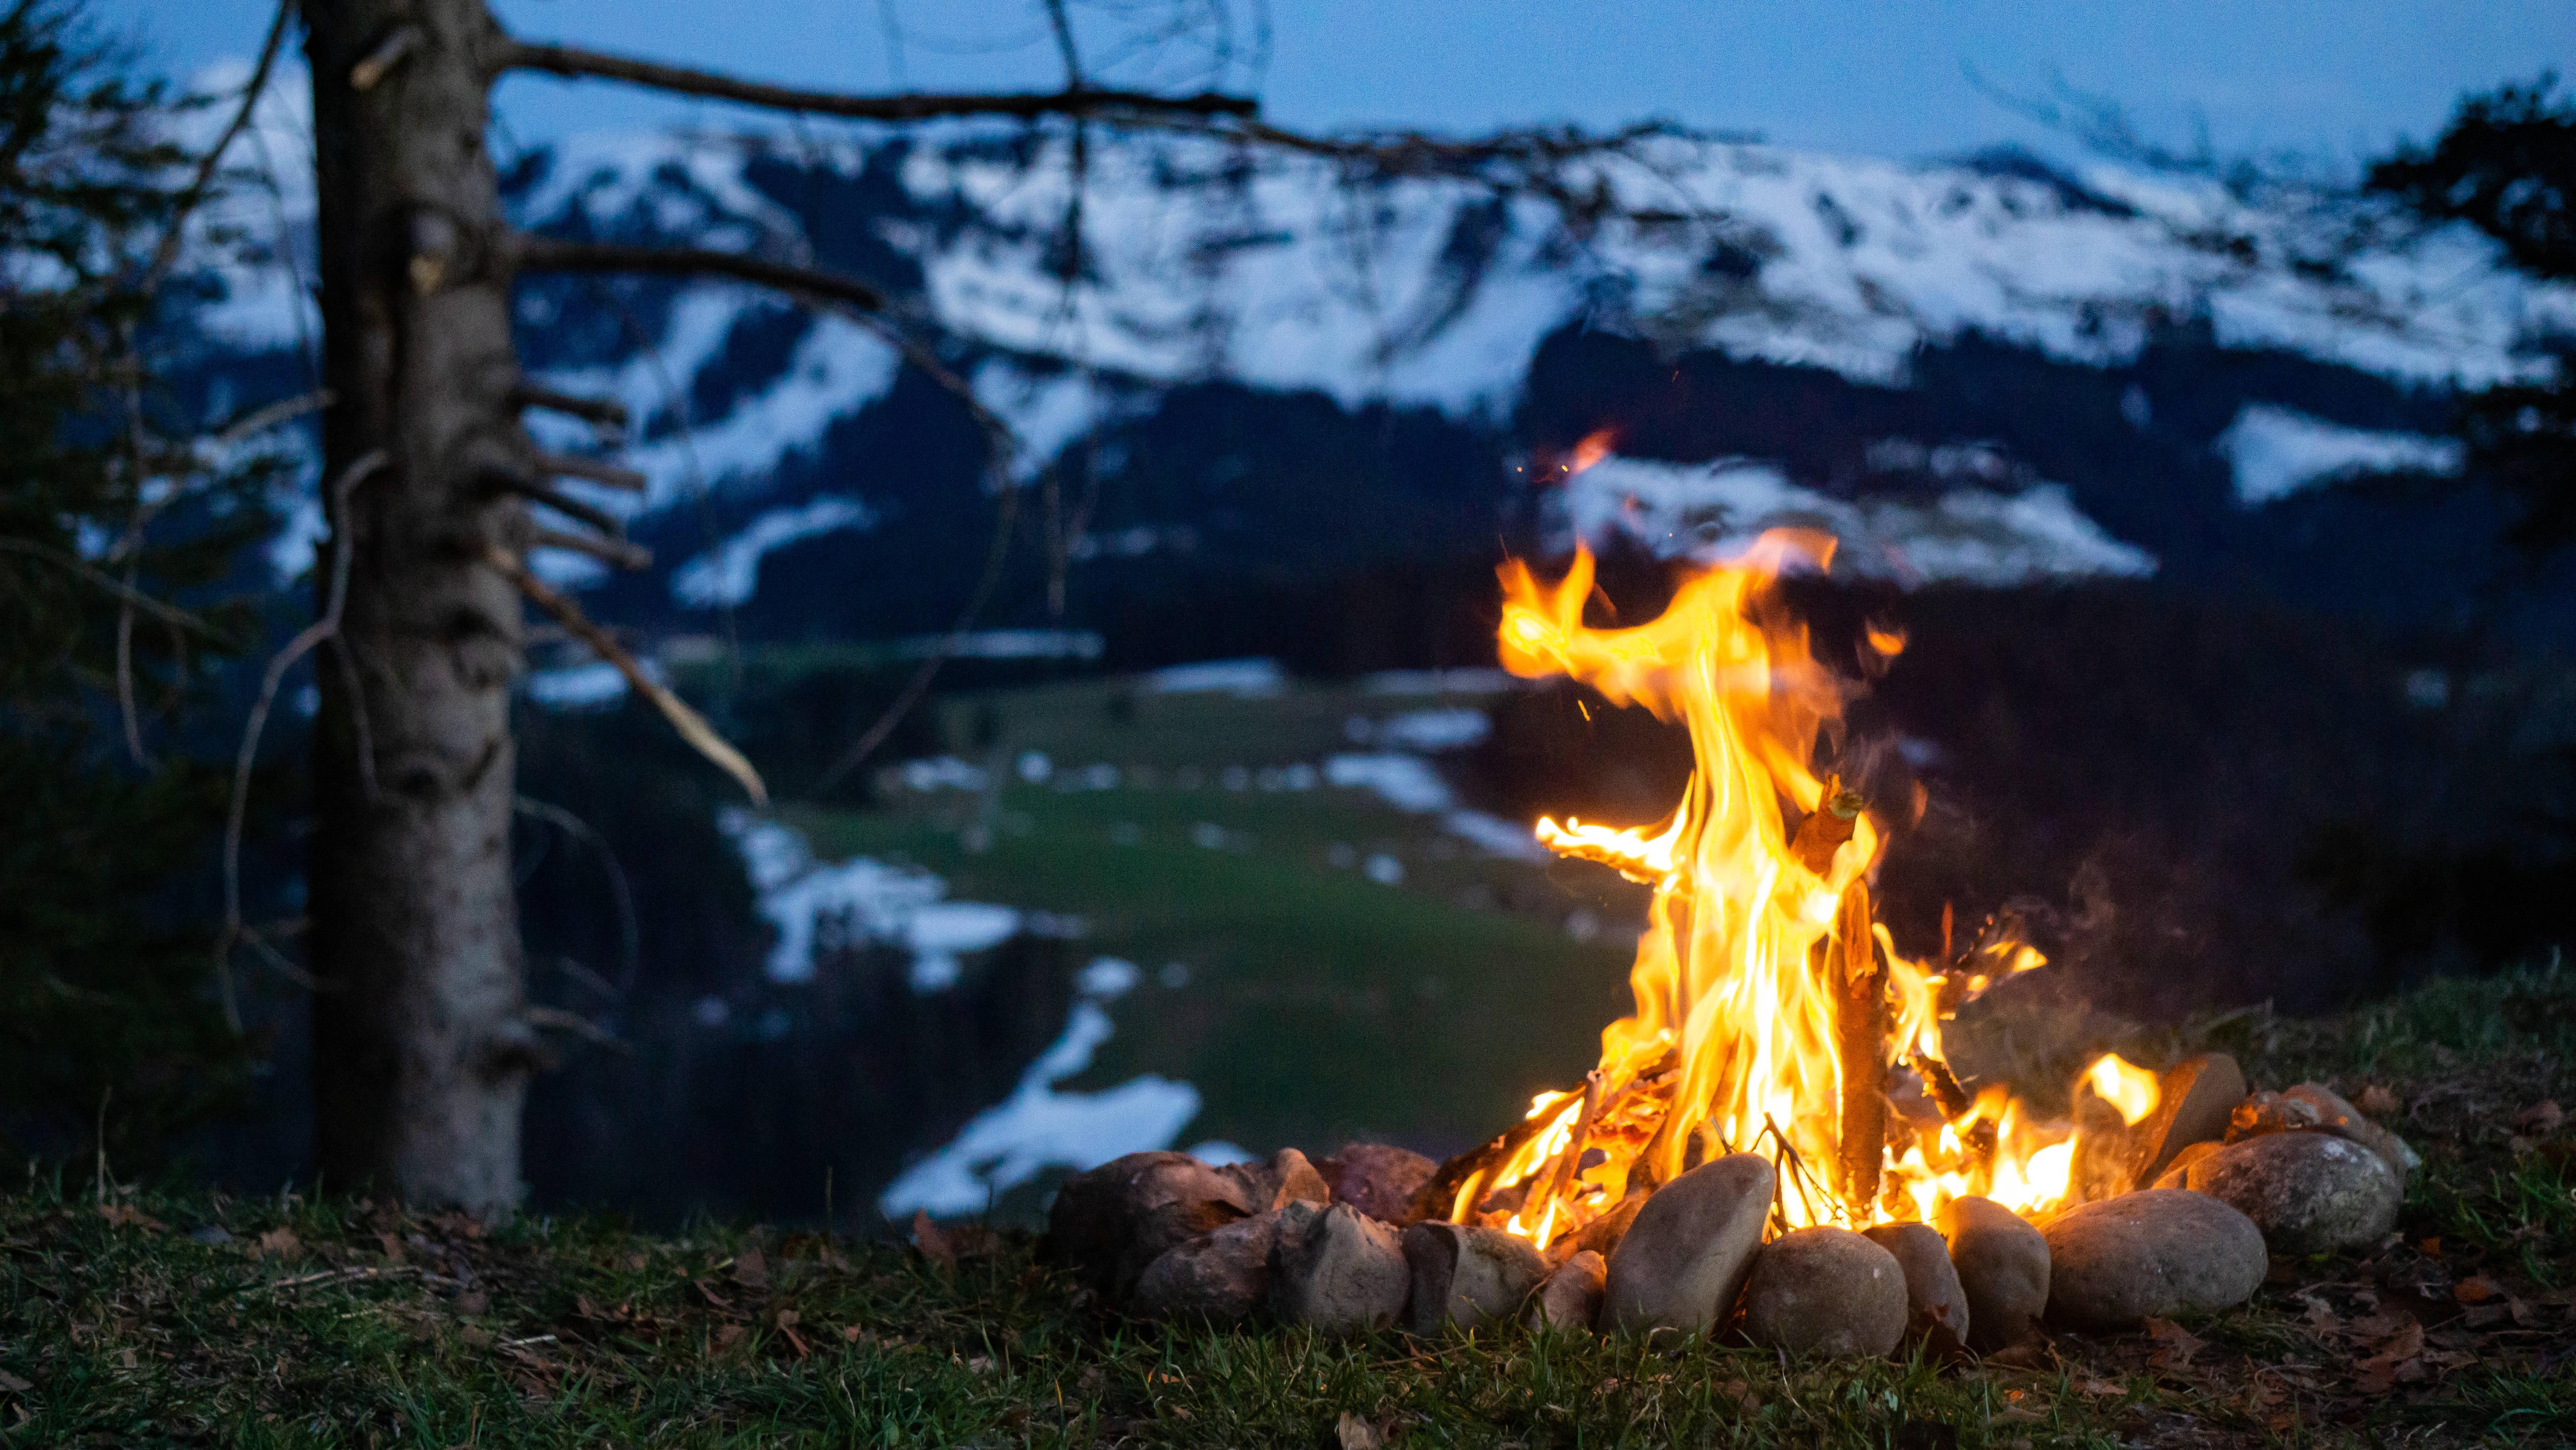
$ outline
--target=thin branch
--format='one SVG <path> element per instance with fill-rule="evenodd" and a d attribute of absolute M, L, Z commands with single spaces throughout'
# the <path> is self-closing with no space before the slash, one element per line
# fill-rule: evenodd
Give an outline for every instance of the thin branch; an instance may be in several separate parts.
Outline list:
<path fill-rule="evenodd" d="M 602 509 L 574 498 L 535 480 L 505 469 L 493 468 L 485 471 L 483 480 L 487 486 L 499 491 L 513 493 L 580 522 L 612 538 L 623 538 L 623 523 L 613 515 Z"/>
<path fill-rule="evenodd" d="M 916 92 L 888 95 L 866 95 L 801 89 L 745 80 L 719 73 L 558 45 L 512 41 L 501 51 L 496 70 L 534 70 L 570 79 L 590 78 L 611 80 L 771 109 L 865 120 L 913 122 L 949 117 L 986 115 L 1030 119 L 1046 116 L 1121 113 L 1177 119 L 1251 118 L 1260 111 L 1257 99 L 1214 93 L 1172 97 L 1137 91 L 1077 89 L 1059 92 L 969 94 Z"/>
<path fill-rule="evenodd" d="M 611 1032 L 577 1013 L 562 1009 L 532 1005 L 521 1012 L 521 1018 L 530 1026 L 568 1031 L 594 1044 L 632 1055 L 632 1046 Z"/>
<path fill-rule="evenodd" d="M 240 895 L 240 858 L 251 775 L 265 723 L 285 674 L 303 655 L 338 633 L 354 550 L 354 529 L 348 515 L 348 502 L 356 487 L 390 464 L 390 453 L 376 448 L 353 462 L 332 485 L 333 557 L 324 613 L 294 637 L 270 660 L 238 749 L 222 849 L 223 924 L 215 956 L 227 1020 L 236 1033 L 242 1028 L 231 985 L 230 962 L 231 949 L 244 935 Z"/>
<path fill-rule="evenodd" d="M 484 562 L 508 578 L 525 595 L 624 676 L 632 688 L 652 702 L 688 744 L 741 783 L 757 805 L 767 805 L 769 792 L 751 764 L 690 706 L 644 671 L 639 663 L 571 600 L 536 578 L 520 560 L 487 540 L 480 551 Z"/>
<path fill-rule="evenodd" d="M 619 927 L 621 982 L 631 987 L 640 958 L 640 931 L 629 881 L 613 849 L 605 837 L 582 818 L 564 807 L 524 796 L 514 797 L 514 809 L 548 822 L 591 847 L 598 854 L 611 884 Z"/>
<path fill-rule="evenodd" d="M 201 159 L 198 169 L 181 194 L 140 288 L 146 294 L 157 288 L 177 262 L 184 239 L 186 220 L 209 192 L 225 151 L 251 120 L 281 50 L 295 0 L 280 0 L 261 52 L 243 92 L 241 103 L 230 121 Z"/>
<path fill-rule="evenodd" d="M 523 233 L 513 240 L 517 266 L 524 271 L 575 272 L 610 272 L 726 276 L 811 299 L 853 307 L 871 314 L 887 311 L 889 300 L 870 284 L 851 278 L 722 250 L 574 241 Z"/>
<path fill-rule="evenodd" d="M 119 600 L 127 602 L 156 619 L 219 644 L 229 643 L 221 632 L 189 612 L 166 603 L 124 583 L 76 557 L 33 540 L 0 535 L 0 550 L 31 557 L 74 574 Z"/>
<path fill-rule="evenodd" d="M 351 68 L 348 85 L 355 91 L 364 92 L 375 88 L 423 39 L 419 27 L 404 22 Z"/>
<path fill-rule="evenodd" d="M 512 389 L 511 400 L 520 409 L 538 409 L 580 418 L 598 427 L 623 432 L 629 427 L 630 417 L 625 405 L 614 400 L 582 397 L 565 393 L 523 380 Z"/>
<path fill-rule="evenodd" d="M 255 409 L 223 427 L 216 433 L 213 441 L 221 446 L 235 443 L 300 416 L 327 408 L 337 400 L 329 389 L 318 389 Z"/>
<path fill-rule="evenodd" d="M 577 478 L 621 491 L 640 494 L 647 491 L 649 480 L 640 471 L 580 455 L 539 452 L 532 458 L 537 467 L 546 475 Z"/>
<path fill-rule="evenodd" d="M 869 284 L 840 275 L 721 250 L 582 242 L 523 233 L 514 236 L 510 244 L 519 270 L 595 273 L 620 272 L 693 276 L 716 275 L 769 287 L 846 314 L 896 347 L 912 365 L 960 400 L 1007 459 L 1019 450 L 1016 433 L 976 397 L 972 389 L 927 348 L 905 334 L 891 322 L 889 300 Z"/>
<path fill-rule="evenodd" d="M 1021 490 L 1015 486 L 1005 486 L 981 580 L 938 647 L 925 657 L 877 721 L 828 768 L 812 790 L 816 798 L 823 796 L 882 745 L 910 709 L 921 699 L 947 660 L 962 647 L 964 635 L 986 605 L 1000 582 Z"/>
<path fill-rule="evenodd" d="M 531 547 L 578 553 L 618 569 L 632 572 L 651 568 L 653 557 L 651 550 L 619 538 L 605 538 L 540 527 L 534 531 Z"/>

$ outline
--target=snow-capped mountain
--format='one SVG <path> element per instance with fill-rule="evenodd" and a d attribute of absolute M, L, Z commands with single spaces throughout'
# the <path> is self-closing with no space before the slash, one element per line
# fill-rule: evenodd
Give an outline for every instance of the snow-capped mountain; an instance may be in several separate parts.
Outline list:
<path fill-rule="evenodd" d="M 887 333 L 937 352 L 1017 438 L 1004 469 L 1025 480 L 1080 443 L 1085 495 L 1049 517 L 1050 549 L 1078 573 L 1225 556 L 1229 516 L 1283 529 L 1266 450 L 1244 441 L 1296 421 L 1253 422 L 1164 465 L 1185 480 L 1143 481 L 1138 449 L 1172 453 L 1175 399 L 1324 397 L 1343 420 L 1389 408 L 1494 461 L 1606 423 L 1637 462 L 1599 474 L 1552 513 L 1593 529 L 1696 489 L 1700 542 L 1736 535 L 1780 512 L 1841 522 L 1899 579 L 2005 580 L 2194 567 L 2205 551 L 2262 547 L 2265 507 L 2357 465 L 2443 471 L 2441 390 L 2532 372 L 2545 334 L 2576 330 L 2576 293 L 2522 280 L 2475 235 L 2292 193 L 2247 200 L 2218 186 L 2100 168 L 2073 175 L 2016 152 L 1923 166 L 1672 136 L 1568 164 L 1559 201 L 1499 193 L 1473 177 L 1358 178 L 1317 157 L 1146 133 L 1095 140 L 1078 184 L 1059 137 L 964 122 L 907 133 L 849 130 L 786 137 L 594 136 L 519 155 L 504 180 L 522 226 L 547 233 L 742 249 L 860 276 L 897 299 L 892 319 L 852 320 L 732 282 L 532 277 L 521 285 L 522 348 L 556 386 L 621 397 L 640 422 L 623 459 L 653 481 L 643 501 L 604 495 L 663 556 L 649 590 L 620 597 L 671 615 L 752 606 L 782 558 L 846 576 L 854 549 L 919 562 L 970 549 L 990 486 L 972 429 L 923 420 L 941 406 Z M 304 329 L 274 263 L 231 270 L 235 295 L 207 323 L 238 348 L 288 348 Z M 300 81 L 288 79 L 250 138 L 280 164 L 283 224 L 310 212 L 298 187 Z M 1477 483 L 1462 537 L 1485 538 L 1522 479 L 1502 466 Z M 1973 478 L 1928 465 L 1965 447 L 1996 462 Z M 1689 487 L 1651 465 L 1727 461 Z M 1586 501 L 1623 477 L 1638 486 L 1608 513 Z M 1381 458 L 1403 489 L 1422 471 Z"/>

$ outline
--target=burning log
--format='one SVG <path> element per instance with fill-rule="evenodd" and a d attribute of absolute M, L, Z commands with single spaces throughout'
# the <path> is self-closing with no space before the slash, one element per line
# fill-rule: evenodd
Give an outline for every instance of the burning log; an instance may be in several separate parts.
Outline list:
<path fill-rule="evenodd" d="M 1839 1189 L 1855 1221 L 1866 1223 L 1874 1216 L 1885 1146 L 1887 1109 L 1885 1045 L 1888 1038 L 1887 979 L 1878 959 L 1866 887 L 1856 881 L 1844 891 L 1831 937 L 1819 948 L 1838 953 L 1836 1043 L 1841 1070 Z M 1808 818 L 1832 815 L 1829 809 Z"/>
<path fill-rule="evenodd" d="M 1802 821 L 1792 842 L 1792 852 L 1819 878 L 1828 875 L 1839 848 L 1853 837 L 1866 804 L 1863 796 L 1843 788 L 1838 776 L 1828 777 L 1819 806 Z"/>

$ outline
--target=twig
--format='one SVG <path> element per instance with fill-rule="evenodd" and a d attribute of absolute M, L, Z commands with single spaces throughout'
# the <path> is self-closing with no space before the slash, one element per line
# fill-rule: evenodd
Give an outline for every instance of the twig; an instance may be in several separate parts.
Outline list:
<path fill-rule="evenodd" d="M 499 491 L 514 493 L 593 528 L 610 537 L 623 537 L 623 524 L 617 517 L 595 506 L 574 498 L 533 479 L 505 469 L 495 468 L 484 471 L 483 479 L 487 485 Z"/>
<path fill-rule="evenodd" d="M 641 494 L 647 491 L 648 479 L 639 471 L 580 455 L 540 452 L 534 456 L 535 465 L 546 475 L 578 478 L 625 492 Z"/>
<path fill-rule="evenodd" d="M 599 427 L 623 431 L 629 427 L 629 413 L 623 404 L 611 399 L 587 398 L 565 393 L 523 380 L 512 389 L 512 403 L 522 409 L 539 409 L 581 418 Z"/>
<path fill-rule="evenodd" d="M 946 661 L 962 647 L 964 635 L 999 585 L 1021 489 L 1006 484 L 997 512 L 997 517 L 981 580 L 939 645 L 924 659 L 876 722 L 825 771 L 814 788 L 813 795 L 821 797 L 879 748 L 926 691 Z"/>
<path fill-rule="evenodd" d="M 632 1047 L 613 1033 L 576 1013 L 562 1009 L 536 1006 L 524 1009 L 520 1015 L 530 1026 L 568 1031 L 596 1045 L 607 1047 L 631 1055 Z"/>
<path fill-rule="evenodd" d="M 620 569 L 631 571 L 647 569 L 651 566 L 653 556 L 650 550 L 622 539 L 610 539 L 540 527 L 533 534 L 530 546 L 579 553 Z"/>
<path fill-rule="evenodd" d="M 155 290 L 175 264 L 183 244 L 186 220 L 208 193 L 223 154 L 251 120 L 279 54 L 294 7 L 294 0 L 280 0 L 257 62 L 243 92 L 242 101 L 227 126 L 203 156 L 189 185 L 183 190 L 139 290 L 147 294 Z"/>
<path fill-rule="evenodd" d="M 236 1292 L 236 1297 L 254 1293 L 294 1289 L 323 1283 L 397 1279 L 417 1277 L 430 1284 L 453 1285 L 460 1281 L 430 1273 L 417 1266 L 351 1266 L 299 1275 L 245 1286 Z"/>
<path fill-rule="evenodd" d="M 255 409 L 219 430 L 212 441 L 220 445 L 231 444 L 308 413 L 328 408 L 337 400 L 329 389 L 317 389 Z"/>
<path fill-rule="evenodd" d="M 535 70 L 569 79 L 592 78 L 616 81 L 772 109 L 868 120 L 910 122 L 957 116 L 990 115 L 1032 119 L 1043 116 L 1125 113 L 1174 119 L 1257 116 L 1260 104 L 1253 98 L 1210 93 L 1175 98 L 1135 91 L 1081 89 L 1050 93 L 918 93 L 867 95 L 809 90 L 744 80 L 714 72 L 659 63 L 560 45 L 511 41 L 500 51 L 495 70 Z"/>
<path fill-rule="evenodd" d="M 561 806 L 524 796 L 514 797 L 514 808 L 551 824 L 589 845 L 599 856 L 609 878 L 619 926 L 621 978 L 620 994 L 631 984 L 639 962 L 640 933 L 629 881 L 614 851 L 604 836 L 578 815 Z"/>
<path fill-rule="evenodd" d="M 198 617 L 126 584 L 74 556 L 32 540 L 0 535 L 0 549 L 46 562 L 78 576 L 120 600 L 125 601 L 162 622 L 218 644 L 230 643 L 226 636 Z"/>
<path fill-rule="evenodd" d="M 767 805 L 768 791 L 754 767 L 695 711 L 669 689 L 650 678 L 638 662 L 603 629 L 587 617 L 574 602 L 537 579 L 520 560 L 487 540 L 480 555 L 484 562 L 511 580 L 521 593 L 553 617 L 603 659 L 612 664 L 634 689 L 651 701 L 687 743 L 742 784 L 757 805 Z"/>
<path fill-rule="evenodd" d="M 242 1028 L 230 977 L 230 950 L 243 934 L 240 894 L 240 859 L 250 779 L 265 722 L 285 673 L 303 655 L 338 632 L 354 548 L 354 527 L 348 516 L 348 501 L 357 486 L 391 463 L 390 453 L 378 448 L 358 458 L 332 484 L 333 558 L 324 614 L 292 638 L 269 662 L 238 749 L 224 835 L 222 863 L 224 918 L 215 956 L 227 1022 L 237 1034 Z"/>
<path fill-rule="evenodd" d="M 406 23 L 400 25 L 351 68 L 349 86 L 360 93 L 373 89 L 417 46 L 422 37 L 417 26 Z"/>
<path fill-rule="evenodd" d="M 511 238 L 512 257 L 520 271 L 609 272 L 726 276 L 797 295 L 876 313 L 886 311 L 890 302 L 879 290 L 858 279 L 718 249 L 580 241 L 523 233 Z"/>

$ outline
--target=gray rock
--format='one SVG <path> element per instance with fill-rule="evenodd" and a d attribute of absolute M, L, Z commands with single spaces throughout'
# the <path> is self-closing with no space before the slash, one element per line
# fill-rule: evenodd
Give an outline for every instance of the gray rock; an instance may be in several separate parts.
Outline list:
<path fill-rule="evenodd" d="M 1169 1249 L 1254 1213 L 1259 1207 L 1241 1180 L 1179 1152 L 1158 1151 L 1130 1154 L 1065 1180 L 1053 1204 L 1039 1250 L 1042 1259 L 1071 1266 L 1088 1286 L 1112 1299 L 1124 1300 L 1144 1268 Z"/>
<path fill-rule="evenodd" d="M 2187 1059 L 2160 1073 L 2158 1106 L 2129 1132 L 2137 1150 L 2132 1184 L 2153 1183 L 2182 1151 L 2197 1143 L 2218 1141 L 2227 1131 L 2231 1113 L 2247 1097 L 2247 1084 L 2238 1063 L 2226 1053 L 2209 1053 Z"/>
<path fill-rule="evenodd" d="M 2398 1179 L 2401 1194 L 2410 1176 L 2421 1169 L 2421 1158 L 2402 1137 L 2366 1117 L 2348 1101 L 2320 1083 L 2302 1083 L 2284 1091 L 2282 1098 L 2305 1102 L 2316 1110 L 2319 1118 L 2318 1129 L 2370 1149 L 2389 1165 Z"/>
<path fill-rule="evenodd" d="M 1237 1323 L 1252 1316 L 1267 1300 L 1272 1278 L 1271 1262 L 1281 1213 L 1275 1210 L 1221 1226 L 1207 1235 L 1171 1247 L 1151 1262 L 1140 1274 L 1130 1298 L 1131 1309 L 1142 1317 L 1165 1320 L 1204 1320 L 1220 1323 Z"/>
<path fill-rule="evenodd" d="M 2296 1256 L 2375 1243 L 2393 1228 L 2404 1196 L 2395 1170 L 2374 1151 L 2326 1132 L 2291 1132 L 2263 1135 L 2226 1146 L 2190 1165 L 2186 1184 L 2192 1190 L 2233 1206 L 2256 1224 L 2271 1251 Z"/>
<path fill-rule="evenodd" d="M 1756 1154 L 1727 1154 L 1679 1175 L 1649 1197 L 1608 1259 L 1601 1324 L 1618 1332 L 1708 1331 L 1729 1313 L 1751 1268 L 1777 1184 L 1772 1163 Z"/>
<path fill-rule="evenodd" d="M 190 1231 L 188 1237 L 196 1243 L 209 1246 L 220 1246 L 227 1245 L 235 1241 L 234 1236 L 219 1224 L 208 1223 Z"/>
<path fill-rule="evenodd" d="M 1981 1354 L 1993 1353 L 2029 1337 L 2049 1304 L 2052 1267 L 2049 1244 L 2038 1228 L 1998 1203 L 1983 1197 L 1953 1199 L 1942 1208 L 1940 1226 L 1968 1308 L 1968 1345 Z"/>
<path fill-rule="evenodd" d="M 1265 1163 L 1239 1163 L 1218 1170 L 1241 1185 L 1257 1213 L 1274 1210 L 1295 1199 L 1323 1204 L 1331 1201 L 1331 1190 L 1319 1172 L 1301 1151 L 1292 1147 L 1280 1149 Z"/>
<path fill-rule="evenodd" d="M 2219 1151 L 2223 1144 L 2213 1141 L 2192 1144 L 2175 1155 L 2162 1174 L 2151 1186 L 2161 1189 L 2182 1189 L 2188 1187 L 2187 1177 L 2190 1166 L 2212 1153 Z"/>
<path fill-rule="evenodd" d="M 1967 1344 L 1972 1319 L 1961 1281 L 1941 1233 L 1923 1223 L 1894 1223 L 1865 1229 L 1865 1236 L 1892 1254 L 1903 1272 L 1908 1302 L 1907 1338 L 1938 1341 L 1942 1334 L 1961 1347 Z"/>
<path fill-rule="evenodd" d="M 2105 1331 L 2135 1327 L 2148 1317 L 2168 1317 L 2185 1310 L 2215 1311 L 2245 1302 L 2261 1284 L 2269 1266 L 2262 1233 L 2248 1217 L 2222 1201 L 2193 1191 L 2145 1190 L 2074 1208 L 2054 1218 L 2040 1230 L 2049 1253 L 2048 1321 L 2074 1330 Z"/>
<path fill-rule="evenodd" d="M 1334 1335 L 1362 1334 L 1389 1327 L 1403 1314 L 1411 1275 L 1396 1230 L 1343 1203 L 1324 1207 L 1295 1200 L 1281 1209 L 1272 1263 L 1271 1308 L 1280 1320 Z"/>
<path fill-rule="evenodd" d="M 2222 1142 L 2230 1145 L 2256 1137 L 2287 1132 L 2314 1130 L 2321 1126 L 2321 1116 L 2313 1103 L 2271 1092 L 2254 1092 L 2235 1109 Z"/>
<path fill-rule="evenodd" d="M 1386 1144 L 1351 1144 L 1316 1166 L 1329 1187 L 1332 1202 L 1349 1204 L 1365 1215 L 1399 1226 L 1424 1216 L 1415 1210 L 1414 1199 L 1437 1171 L 1439 1164 L 1420 1154 Z"/>
<path fill-rule="evenodd" d="M 1756 1256 L 1741 1301 L 1743 1331 L 1756 1345 L 1795 1353 L 1834 1356 L 1886 1356 L 1901 1343 L 1910 1319 L 1905 1272 L 1893 1253 L 1864 1234 L 1837 1227 L 1811 1227 L 1788 1232 L 1764 1246 Z"/>
<path fill-rule="evenodd" d="M 1600 1253 L 1581 1249 L 1565 1259 L 1542 1284 L 1531 1305 L 1527 1321 L 1531 1329 L 1592 1329 L 1598 1323 L 1606 1285 L 1606 1261 Z"/>
<path fill-rule="evenodd" d="M 1472 1329 L 1490 1319 L 1510 1317 L 1547 1274 L 1546 1261 L 1534 1246 L 1499 1229 L 1425 1220 L 1404 1228 L 1400 1243 L 1411 1273 L 1406 1328 L 1413 1334 L 1430 1338 L 1447 1328 Z"/>

